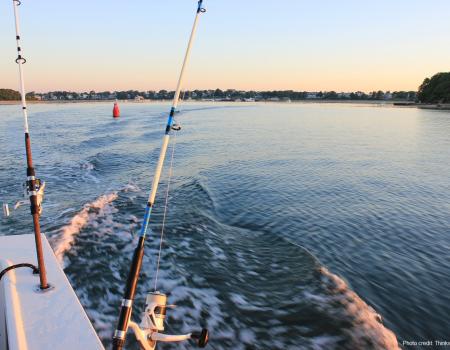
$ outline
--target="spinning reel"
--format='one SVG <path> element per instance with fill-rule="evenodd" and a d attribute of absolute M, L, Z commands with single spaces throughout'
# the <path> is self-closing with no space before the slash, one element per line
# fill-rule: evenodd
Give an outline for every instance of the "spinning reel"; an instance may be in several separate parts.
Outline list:
<path fill-rule="evenodd" d="M 144 311 L 140 325 L 134 322 L 130 322 L 129 325 L 133 330 L 142 350 L 154 350 L 158 341 L 165 342 L 178 342 L 191 339 L 195 341 L 199 348 L 203 348 L 207 345 L 209 335 L 207 329 L 202 329 L 202 331 L 179 335 L 172 335 L 160 333 L 164 331 L 164 322 L 166 315 L 166 309 L 176 307 L 173 305 L 166 305 L 167 301 L 167 295 L 157 292 L 147 294 L 145 311 Z"/>
<path fill-rule="evenodd" d="M 23 197 L 25 198 L 29 197 L 34 194 L 36 195 L 37 199 L 38 214 L 41 215 L 42 211 L 42 207 L 41 204 L 44 198 L 44 192 L 46 184 L 45 182 L 35 178 L 33 187 L 31 180 L 27 180 L 23 185 Z M 8 203 L 3 203 L 3 213 L 5 217 L 10 217 L 10 209 Z M 24 199 L 16 202 L 13 208 L 16 210 L 23 205 L 28 203 L 28 201 Z"/>

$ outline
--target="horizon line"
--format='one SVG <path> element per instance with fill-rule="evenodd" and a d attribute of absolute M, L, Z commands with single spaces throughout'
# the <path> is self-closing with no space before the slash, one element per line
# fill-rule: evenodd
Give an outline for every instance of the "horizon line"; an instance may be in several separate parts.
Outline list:
<path fill-rule="evenodd" d="M 215 91 L 219 90 L 223 92 L 231 91 L 240 92 L 254 92 L 258 93 L 263 92 L 276 92 L 319 93 L 333 92 L 340 93 L 363 93 L 368 94 L 380 92 L 388 93 L 403 92 L 417 92 L 419 88 L 413 89 L 402 89 L 398 90 L 388 89 L 385 90 L 381 89 L 361 90 L 363 89 L 353 90 L 345 90 L 327 89 L 309 90 L 299 89 L 301 90 L 291 89 L 246 89 L 224 88 L 197 88 L 193 89 L 182 89 L 183 92 L 206 91 Z M 104 90 L 96 90 L 92 89 L 80 90 L 70 90 L 62 89 L 43 91 L 39 91 L 31 90 L 27 91 L 27 94 L 31 93 L 38 94 L 46 94 L 56 92 L 75 93 L 80 94 L 85 93 L 90 94 L 91 92 L 98 93 L 103 93 L 110 92 L 108 93 L 125 92 L 153 92 L 157 93 L 165 90 L 168 93 L 174 92 L 175 90 L 166 89 L 162 88 L 163 89 L 126 89 Z M 0 90 L 12 90 L 18 92 L 20 91 L 13 88 L 4 87 L 0 87 Z"/>

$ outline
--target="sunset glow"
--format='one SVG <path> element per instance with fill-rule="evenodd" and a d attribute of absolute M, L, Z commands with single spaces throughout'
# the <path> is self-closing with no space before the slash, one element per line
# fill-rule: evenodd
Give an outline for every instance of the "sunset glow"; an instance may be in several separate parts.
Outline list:
<path fill-rule="evenodd" d="M 229 0 L 208 2 L 208 14 L 201 29 L 202 39 L 194 49 L 192 62 L 188 70 L 187 89 L 235 88 L 240 89 L 268 90 L 272 89 L 357 91 L 388 90 L 416 90 L 424 78 L 437 72 L 449 70 L 450 46 L 444 44 L 450 31 L 450 2 L 441 0 L 423 1 L 379 1 L 371 4 L 355 0 L 342 2 L 329 1 L 313 2 L 289 0 L 282 3 L 271 1 L 246 1 Z M 180 64 L 180 53 L 184 50 L 187 37 L 184 28 L 189 27 L 192 20 L 189 9 L 194 5 L 191 1 L 151 2 L 88 1 L 64 2 L 44 0 L 29 2 L 22 10 L 24 55 L 29 59 L 26 68 L 28 90 L 42 91 L 55 90 L 114 90 L 135 89 L 144 90 L 173 89 Z M 16 74 L 13 19 L 9 1 L 0 4 L 0 86 L 6 88 L 16 88 Z"/>

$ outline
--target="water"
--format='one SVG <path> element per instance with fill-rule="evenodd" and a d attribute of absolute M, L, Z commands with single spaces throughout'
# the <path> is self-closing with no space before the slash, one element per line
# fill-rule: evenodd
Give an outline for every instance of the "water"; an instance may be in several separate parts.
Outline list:
<path fill-rule="evenodd" d="M 450 323 L 450 280 L 448 270 L 450 263 L 450 113 L 374 105 L 351 104 L 193 104 L 187 103 L 178 116 L 183 128 L 177 139 L 173 173 L 158 289 L 169 294 L 169 302 L 179 306 L 169 313 L 168 332 L 189 331 L 203 325 L 211 329 L 211 349 L 394 349 L 404 341 L 447 340 Z M 42 225 L 75 290 L 105 345 L 109 345 L 126 276 L 149 190 L 169 106 L 165 104 L 121 104 L 122 116 L 117 121 L 111 118 L 112 103 L 91 104 L 43 104 L 30 106 L 30 120 L 34 157 L 38 175 L 48 181 Z M 0 141 L 3 147 L 0 162 L 0 200 L 12 203 L 18 199 L 24 174 L 24 155 L 20 106 L 0 106 Z M 155 266 L 167 181 L 167 170 L 159 192 L 139 286 L 134 318 L 139 319 L 146 292 L 153 289 Z M 31 233 L 31 221 L 27 207 L 0 221 L 2 235 Z M 192 348 L 190 344 L 161 346 L 165 349 Z M 131 341 L 128 348 L 137 348 Z"/>

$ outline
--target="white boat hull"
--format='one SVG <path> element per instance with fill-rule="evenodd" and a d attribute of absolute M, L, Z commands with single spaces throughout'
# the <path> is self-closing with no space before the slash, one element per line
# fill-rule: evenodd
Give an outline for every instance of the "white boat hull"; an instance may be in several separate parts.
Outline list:
<path fill-rule="evenodd" d="M 59 265 L 46 238 L 42 236 L 43 247 L 48 279 L 53 288 L 45 292 L 39 291 L 39 275 L 33 275 L 31 269 L 25 268 L 19 268 L 7 272 L 0 282 L 0 349 L 15 350 L 23 350 L 60 349 L 69 350 L 90 349 L 95 350 L 104 348 L 70 284 L 62 269 Z M 24 263 L 31 263 L 37 265 L 34 241 L 34 235 L 25 235 L 0 236 L 0 271 L 13 264 Z"/>

